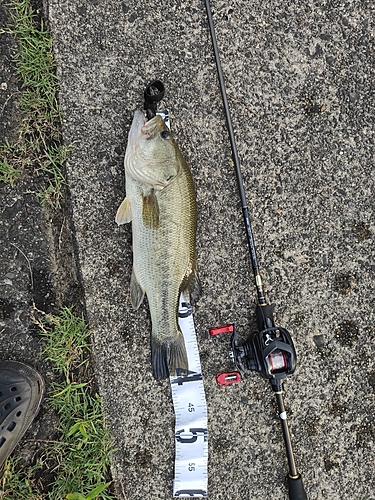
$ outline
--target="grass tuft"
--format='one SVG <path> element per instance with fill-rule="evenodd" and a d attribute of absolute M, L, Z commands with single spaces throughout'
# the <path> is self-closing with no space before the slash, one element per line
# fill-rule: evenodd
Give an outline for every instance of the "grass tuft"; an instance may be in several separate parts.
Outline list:
<path fill-rule="evenodd" d="M 34 318 L 34 320 L 39 327 L 46 344 L 43 354 L 48 361 L 52 361 L 54 370 L 62 372 L 68 383 L 74 369 L 83 367 L 86 371 L 89 361 L 90 344 L 89 341 L 90 332 L 83 317 L 75 314 L 72 308 L 66 307 L 61 311 L 59 316 L 51 315 L 43 315 L 41 319 Z"/>
<path fill-rule="evenodd" d="M 12 456 L 5 462 L 3 473 L 1 480 L 1 490 L 2 495 L 0 495 L 1 500 L 45 500 L 45 497 L 35 492 L 32 485 L 33 481 L 33 475 L 40 467 L 38 464 L 25 470 L 22 467 L 20 459 Z"/>
<path fill-rule="evenodd" d="M 47 442 L 45 449 L 35 465 L 25 470 L 17 459 L 12 458 L 7 461 L 2 480 L 3 500 L 38 500 L 42 499 L 57 500 L 67 499 L 74 500 L 115 499 L 108 489 L 109 485 L 111 444 L 103 417 L 100 398 L 96 392 L 90 374 L 89 358 L 90 352 L 89 331 L 83 317 L 75 314 L 72 308 L 64 308 L 58 316 L 46 314 L 37 310 L 33 320 L 39 328 L 45 342 L 44 357 L 52 363 L 53 370 L 62 376 L 60 382 L 52 383 L 48 395 L 48 403 L 55 411 L 59 419 L 58 431 L 59 439 Z M 36 480 L 35 471 L 44 469 L 53 470 L 53 479 L 47 484 L 40 485 L 40 481 Z"/>
<path fill-rule="evenodd" d="M 0 181 L 12 184 L 19 178 L 26 167 L 31 167 L 37 172 L 44 172 L 48 182 L 41 190 L 38 196 L 42 204 L 59 208 L 64 186 L 64 178 L 62 171 L 69 149 L 62 145 L 61 130 L 61 114 L 58 102 L 59 83 L 56 74 L 56 67 L 53 53 L 52 40 L 43 22 L 36 15 L 29 0 L 11 0 L 8 5 L 9 10 L 12 20 L 12 25 L 9 29 L 0 31 L 0 33 L 12 33 L 19 46 L 15 58 L 16 72 L 21 88 L 21 94 L 19 106 L 23 116 L 19 128 L 18 139 L 11 145 L 8 141 L 0 147 L 0 154 L 2 158 L 0 165 Z"/>
<path fill-rule="evenodd" d="M 14 183 L 20 176 L 22 174 L 23 168 L 17 168 L 16 164 L 9 159 L 9 152 L 13 149 L 9 142 L 6 142 L 5 145 L 0 147 L 0 181 L 4 182 L 4 183 L 13 185 Z"/>

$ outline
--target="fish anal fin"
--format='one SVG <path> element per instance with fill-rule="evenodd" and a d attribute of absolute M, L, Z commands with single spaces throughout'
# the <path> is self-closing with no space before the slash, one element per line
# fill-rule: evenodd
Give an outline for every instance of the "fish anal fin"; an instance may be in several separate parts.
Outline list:
<path fill-rule="evenodd" d="M 181 372 L 188 372 L 188 362 L 185 344 L 183 336 L 180 330 L 176 336 L 164 338 L 160 340 L 152 336 L 151 341 L 152 369 L 154 378 L 158 380 L 167 378 L 171 375 L 174 376 Z"/>
<path fill-rule="evenodd" d="M 154 189 L 151 189 L 150 194 L 143 196 L 142 217 L 143 222 L 146 227 L 153 229 L 157 229 L 160 225 L 159 216 L 159 206 L 157 198 Z"/>
<path fill-rule="evenodd" d="M 181 285 L 181 291 L 184 295 L 189 297 L 192 304 L 198 300 L 201 294 L 202 289 L 198 274 L 197 267 L 195 263 L 187 272 Z"/>
<path fill-rule="evenodd" d="M 129 223 L 132 219 L 132 213 L 131 204 L 130 202 L 126 197 L 122 202 L 117 211 L 116 215 L 115 220 L 118 225 L 123 225 L 121 224 Z"/>
<path fill-rule="evenodd" d="M 132 272 L 130 284 L 130 295 L 131 301 L 133 308 L 137 310 L 140 306 L 143 301 L 145 293 L 142 289 L 138 282 L 133 269 Z"/>

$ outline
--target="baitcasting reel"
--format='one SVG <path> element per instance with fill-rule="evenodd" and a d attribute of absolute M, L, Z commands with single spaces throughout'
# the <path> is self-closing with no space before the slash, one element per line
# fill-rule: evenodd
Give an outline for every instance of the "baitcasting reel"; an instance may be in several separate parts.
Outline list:
<path fill-rule="evenodd" d="M 228 372 L 220 372 L 216 378 L 218 385 L 230 385 L 241 381 L 241 375 L 247 370 L 256 371 L 264 378 L 269 380 L 276 397 L 289 467 L 289 472 L 287 478 L 290 500 L 307 500 L 301 476 L 297 470 L 294 457 L 283 397 L 283 389 L 282 385 L 283 379 L 294 373 L 296 366 L 296 353 L 292 339 L 287 329 L 274 326 L 273 315 L 273 307 L 269 304 L 258 304 L 256 310 L 257 323 L 259 331 L 252 333 L 244 343 L 240 344 L 238 334 L 233 325 L 227 325 L 209 329 L 209 334 L 213 336 L 224 333 L 232 333 L 230 358 L 231 357 L 238 371 Z"/>
<path fill-rule="evenodd" d="M 233 327 L 233 333 L 231 343 L 231 356 L 239 372 L 243 373 L 247 370 L 257 371 L 263 377 L 270 380 L 273 390 L 276 391 L 281 391 L 281 382 L 286 376 L 290 375 L 295 371 L 296 363 L 296 353 L 292 339 L 289 333 L 286 329 L 275 326 L 272 317 L 272 305 L 266 305 L 262 306 L 258 305 L 256 312 L 259 331 L 252 333 L 244 343 L 240 345 L 237 331 Z"/>
<path fill-rule="evenodd" d="M 273 319 L 273 309 L 272 305 L 267 304 L 265 305 L 257 305 L 256 314 L 259 331 L 250 334 L 247 340 L 242 345 L 239 341 L 239 336 L 234 325 L 226 325 L 215 328 L 210 328 L 209 332 L 211 336 L 217 335 L 223 333 L 232 333 L 230 358 L 231 357 L 238 372 L 220 372 L 217 377 L 217 381 L 219 385 L 229 385 L 240 381 L 243 374 L 248 370 L 256 371 L 264 378 L 269 380 L 274 391 L 282 391 L 281 384 L 283 379 L 294 372 L 296 367 L 296 353 L 293 341 L 288 331 L 281 327 L 275 327 Z"/>

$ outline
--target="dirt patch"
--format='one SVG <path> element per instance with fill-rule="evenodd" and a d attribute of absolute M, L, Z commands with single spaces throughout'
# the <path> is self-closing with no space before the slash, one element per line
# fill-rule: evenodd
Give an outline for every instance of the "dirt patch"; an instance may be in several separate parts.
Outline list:
<path fill-rule="evenodd" d="M 16 44 L 11 34 L 5 33 L 1 35 L 0 54 L 0 110 L 1 114 L 0 127 L 0 144 L 4 143 L 5 138 L 11 141 L 15 139 L 18 124 L 21 116 L 18 107 L 18 102 L 20 94 L 19 85 L 15 73 L 15 65 L 13 61 L 13 56 L 16 49 Z M 8 25 L 11 21 L 9 14 L 2 3 L 0 6 L 0 26 L 4 27 Z"/>
<path fill-rule="evenodd" d="M 62 210 L 52 210 L 41 207 L 36 195 L 44 179 L 34 171 L 26 170 L 14 187 L 0 182 L 0 359 L 11 359 L 23 362 L 37 369 L 46 381 L 47 389 L 58 377 L 52 370 L 50 364 L 44 360 L 42 353 L 44 346 L 37 329 L 32 322 L 34 307 L 46 313 L 56 313 L 65 305 L 76 305 L 78 312 L 83 310 L 82 294 L 75 263 L 72 238 L 72 229 L 67 222 L 71 219 L 67 213 L 69 204 L 66 192 Z M 18 107 L 20 92 L 15 73 L 15 66 L 13 59 L 17 46 L 11 34 L 2 34 L 0 50 L 0 145 L 7 141 L 12 142 L 16 140 L 18 127 L 22 116 Z M 27 433 L 14 452 L 20 458 L 25 466 L 32 465 L 43 452 L 44 441 L 55 437 L 59 418 L 46 404 L 42 404 L 41 410 Z M 4 6 L 0 3 L 0 24 L 4 27 L 12 20 Z M 39 479 L 47 487 L 50 482 L 45 474 Z"/>

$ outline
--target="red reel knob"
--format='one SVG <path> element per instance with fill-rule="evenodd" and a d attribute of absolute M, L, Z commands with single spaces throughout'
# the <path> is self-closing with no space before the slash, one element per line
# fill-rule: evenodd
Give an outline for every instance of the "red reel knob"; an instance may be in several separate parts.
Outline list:
<path fill-rule="evenodd" d="M 241 380 L 241 376 L 239 372 L 221 372 L 217 374 L 216 379 L 217 384 L 220 385 L 225 386 L 240 382 Z"/>

